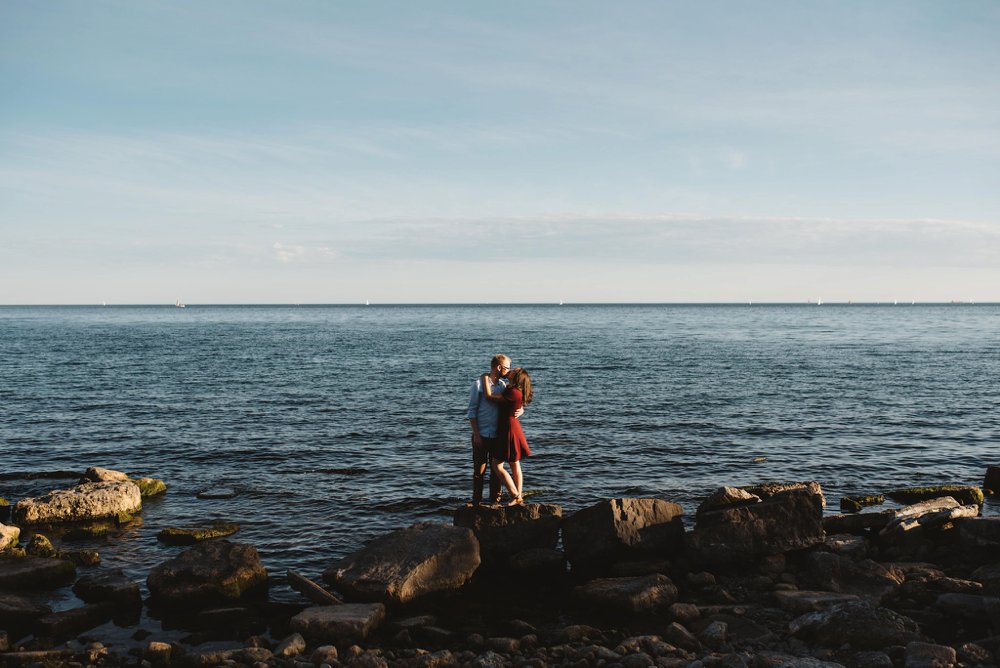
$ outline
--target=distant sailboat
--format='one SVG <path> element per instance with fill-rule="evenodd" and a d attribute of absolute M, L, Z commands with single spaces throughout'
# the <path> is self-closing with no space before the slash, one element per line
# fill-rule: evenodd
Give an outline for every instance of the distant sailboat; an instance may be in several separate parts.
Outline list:
<path fill-rule="evenodd" d="M 560 306 L 564 305 L 564 303 L 562 299 L 560 299 L 559 304 Z"/>
<path fill-rule="evenodd" d="M 817 301 L 817 305 L 822 305 L 823 303 L 822 299 L 820 297 Z"/>
<path fill-rule="evenodd" d="M 370 303 L 368 299 L 366 297 L 365 306 L 370 306 Z"/>
<path fill-rule="evenodd" d="M 185 304 L 181 303 L 179 299 L 177 299 L 175 303 L 175 307 L 180 308 L 185 308 L 186 306 Z"/>

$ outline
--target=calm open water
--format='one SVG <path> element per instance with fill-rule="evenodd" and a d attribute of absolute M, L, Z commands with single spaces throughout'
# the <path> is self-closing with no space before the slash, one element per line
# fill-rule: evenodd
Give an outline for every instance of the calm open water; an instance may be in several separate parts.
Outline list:
<path fill-rule="evenodd" d="M 272 574 L 292 568 L 314 577 L 332 562 L 386 531 L 426 519 L 449 522 L 453 509 L 470 498 L 469 426 L 464 417 L 469 387 L 495 352 L 506 352 L 534 375 L 536 399 L 521 420 L 535 455 L 524 464 L 526 489 L 538 491 L 531 500 L 559 504 L 568 512 L 612 496 L 653 496 L 679 502 L 692 516 L 699 500 L 718 485 L 816 479 L 823 484 L 831 513 L 844 495 L 929 483 L 981 484 L 986 467 L 1000 462 L 1000 305 L 828 305 L 696 306 L 664 305 L 471 306 L 196 306 L 174 307 L 0 307 L 0 495 L 12 501 L 73 483 L 70 479 L 29 479 L 11 474 L 81 470 L 93 464 L 164 479 L 170 492 L 144 504 L 143 522 L 109 541 L 94 542 L 106 566 L 123 567 L 138 579 L 180 549 L 159 544 L 154 537 L 161 528 L 214 519 L 234 520 L 244 527 L 233 539 L 254 544 Z M 197 491 L 233 487 L 240 493 L 229 500 L 198 500 Z M 999 512 L 992 500 L 983 512 Z"/>

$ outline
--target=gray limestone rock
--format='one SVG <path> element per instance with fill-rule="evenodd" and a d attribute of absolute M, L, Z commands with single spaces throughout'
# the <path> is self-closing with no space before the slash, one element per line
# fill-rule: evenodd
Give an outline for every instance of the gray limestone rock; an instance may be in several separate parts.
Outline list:
<path fill-rule="evenodd" d="M 824 591 L 791 590 L 793 591 L 776 591 L 772 594 L 781 608 L 793 613 L 800 614 L 817 611 L 843 603 L 860 600 L 858 596 L 853 594 L 836 593 Z"/>
<path fill-rule="evenodd" d="M 361 603 L 310 607 L 291 618 L 290 625 L 292 630 L 313 641 L 334 644 L 342 644 L 346 641 L 361 641 L 375 628 L 379 626 L 385 617 L 385 606 L 380 603 Z"/>
<path fill-rule="evenodd" d="M 0 523 L 0 552 L 18 544 L 20 536 L 20 527 L 7 525 Z"/>
<path fill-rule="evenodd" d="M 778 493 L 760 503 L 747 506 L 735 506 L 702 513 L 697 519 L 696 526 L 686 537 L 688 553 L 695 559 L 708 563 L 734 563 L 808 547 L 822 543 L 825 539 L 822 521 L 822 495 L 805 488 Z"/>
<path fill-rule="evenodd" d="M 129 481 L 113 481 L 84 483 L 69 489 L 52 491 L 44 496 L 24 499 L 16 503 L 13 510 L 14 522 L 22 526 L 46 523 L 72 522 L 131 516 L 141 510 L 141 497 L 139 487 Z"/>
<path fill-rule="evenodd" d="M 761 498 L 740 488 L 724 486 L 717 489 L 703 501 L 699 505 L 696 511 L 696 516 L 706 512 L 732 506 L 750 505 L 761 502 Z"/>
<path fill-rule="evenodd" d="M 955 523 L 959 533 L 959 542 L 966 547 L 980 547 L 995 548 L 1000 547 L 1000 517 L 990 516 L 992 517 L 971 517 L 958 519 Z"/>
<path fill-rule="evenodd" d="M 27 557 L 19 559 L 0 559 L 0 590 L 48 589 L 62 585 L 73 580 L 76 572 L 76 567 L 71 561 L 57 558 L 45 558 Z"/>
<path fill-rule="evenodd" d="M 678 589 L 669 578 L 661 574 L 648 575 L 650 576 L 596 579 L 576 588 L 576 595 L 586 603 L 630 613 L 643 612 L 666 608 L 677 601 Z"/>
<path fill-rule="evenodd" d="M 905 668 L 950 668 L 957 663 L 957 654 L 955 649 L 948 646 L 915 641 L 907 644 L 905 650 Z"/>
<path fill-rule="evenodd" d="M 791 621 L 788 627 L 792 635 L 825 647 L 841 647 L 846 641 L 852 648 L 877 650 L 893 645 L 902 645 L 915 640 L 923 640 L 916 622 L 887 608 L 878 607 L 866 601 L 855 601 L 836 605 L 824 610 L 803 615 Z"/>
<path fill-rule="evenodd" d="M 682 522 L 683 510 L 678 504 L 658 499 L 621 498 L 601 501 L 587 508 L 579 510 L 562 521 L 562 536 L 567 558 L 575 567 L 605 567 L 616 561 L 656 556 L 661 557 L 673 555 L 683 548 L 684 528 Z"/>
<path fill-rule="evenodd" d="M 808 586 L 820 590 L 869 596 L 879 600 L 900 585 L 903 579 L 876 562 L 869 559 L 857 560 L 844 556 L 827 552 L 813 552 L 806 557 L 802 577 Z"/>
<path fill-rule="evenodd" d="M 126 473 L 101 467 L 90 467 L 85 472 L 80 482 L 82 483 L 93 482 L 119 482 L 128 481 L 129 477 Z"/>
<path fill-rule="evenodd" d="M 480 564 L 479 543 L 470 529 L 437 523 L 426 522 L 393 532 L 374 540 L 360 550 L 337 562 L 323 573 L 324 580 L 345 594 L 358 600 L 391 603 L 404 603 L 431 593 L 458 589 L 468 581 Z"/>

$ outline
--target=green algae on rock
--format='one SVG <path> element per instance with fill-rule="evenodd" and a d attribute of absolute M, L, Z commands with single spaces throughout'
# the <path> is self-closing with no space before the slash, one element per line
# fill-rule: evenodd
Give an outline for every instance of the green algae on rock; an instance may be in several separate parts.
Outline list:
<path fill-rule="evenodd" d="M 237 523 L 221 522 L 217 522 L 199 527 L 169 527 L 162 530 L 157 536 L 158 540 L 173 545 L 188 545 L 207 540 L 231 535 L 239 531 L 240 527 Z"/>
<path fill-rule="evenodd" d="M 890 491 L 886 493 L 889 498 L 900 503 L 910 504 L 939 497 L 950 496 L 963 505 L 984 505 L 984 495 L 981 488 L 972 486 L 948 485 L 935 485 L 937 486 L 916 487 L 904 488 Z"/>
<path fill-rule="evenodd" d="M 840 508 L 842 512 L 859 512 L 865 507 L 873 506 L 882 504 L 885 500 L 885 496 L 881 494 L 871 494 L 869 495 L 847 496 L 842 498 L 840 502 Z"/>
<path fill-rule="evenodd" d="M 140 488 L 140 497 L 145 498 L 154 496 L 167 492 L 167 486 L 163 480 L 149 477 L 144 477 L 130 480 Z"/>

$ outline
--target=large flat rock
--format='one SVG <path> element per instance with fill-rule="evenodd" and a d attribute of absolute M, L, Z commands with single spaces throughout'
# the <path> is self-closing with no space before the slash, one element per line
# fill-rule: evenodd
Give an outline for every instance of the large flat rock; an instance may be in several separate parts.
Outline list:
<path fill-rule="evenodd" d="M 86 482 L 69 489 L 56 490 L 40 497 L 23 499 L 15 504 L 13 511 L 13 522 L 19 525 L 28 525 L 85 521 L 135 514 L 141 510 L 141 494 L 138 486 L 129 481 Z"/>
<path fill-rule="evenodd" d="M 567 558 L 576 567 L 604 567 L 616 561 L 638 559 L 649 556 L 667 557 L 683 549 L 684 529 L 682 522 L 683 509 L 678 504 L 659 499 L 645 498 L 621 498 L 604 500 L 574 513 L 563 520 L 562 528 L 563 542 Z"/>
<path fill-rule="evenodd" d="M 513 506 L 470 505 L 457 508 L 454 518 L 454 525 L 471 529 L 479 540 L 481 557 L 485 563 L 502 564 L 514 555 L 525 550 L 539 548 L 554 549 L 558 541 L 562 511 L 560 506 L 553 504 L 529 504 Z"/>
<path fill-rule="evenodd" d="M 385 606 L 380 603 L 362 603 L 309 607 L 289 620 L 291 629 L 315 642 L 332 644 L 362 640 L 385 619 Z"/>
<path fill-rule="evenodd" d="M 728 507 L 701 513 L 698 517 L 695 529 L 686 535 L 688 552 L 695 558 L 710 563 L 733 563 L 810 547 L 823 543 L 825 539 L 822 518 L 823 496 L 809 488 L 793 488 L 751 505 Z"/>
<path fill-rule="evenodd" d="M 0 590 L 20 590 L 45 589 L 57 587 L 72 581 L 75 577 L 76 567 L 71 561 L 57 558 L 26 557 L 15 559 L 0 559 Z"/>
<path fill-rule="evenodd" d="M 360 550 L 337 562 L 323 573 L 323 578 L 336 589 L 357 600 L 390 603 L 404 603 L 431 593 L 458 589 L 468 581 L 480 564 L 479 543 L 470 529 L 438 523 L 426 522 L 392 532 L 374 540 Z"/>
<path fill-rule="evenodd" d="M 664 609 L 677 601 L 679 591 L 669 578 L 661 574 L 636 577 L 603 578 L 592 580 L 576 588 L 576 595 L 586 603 L 627 613 L 638 613 Z"/>
<path fill-rule="evenodd" d="M 0 551 L 16 546 L 19 543 L 20 531 L 19 527 L 7 525 L 0 523 Z"/>

